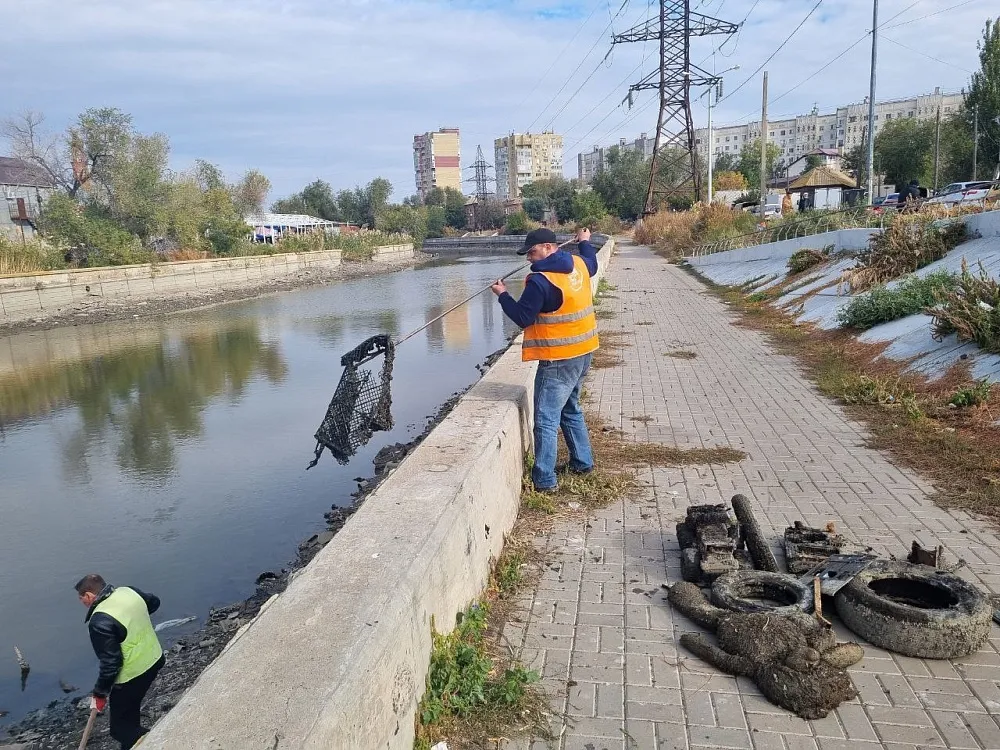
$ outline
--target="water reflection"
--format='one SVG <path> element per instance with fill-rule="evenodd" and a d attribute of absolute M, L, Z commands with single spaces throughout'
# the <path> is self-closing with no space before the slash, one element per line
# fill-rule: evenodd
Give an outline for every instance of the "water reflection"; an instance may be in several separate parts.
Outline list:
<path fill-rule="evenodd" d="M 163 480 L 175 470 L 175 442 L 203 434 L 202 412 L 213 399 L 220 396 L 239 401 L 251 381 L 261 376 L 274 385 L 282 382 L 288 371 L 277 344 L 264 341 L 254 321 L 242 321 L 233 328 L 186 331 L 176 338 L 165 337 L 150 345 L 132 346 L 94 358 L 33 368 L 0 377 L 0 424 L 14 425 L 74 405 L 80 422 L 68 435 L 58 435 L 62 471 L 69 482 L 90 483 L 90 446 L 102 442 L 114 443 L 117 467 L 134 478 Z"/>
<path fill-rule="evenodd" d="M 394 309 L 382 310 L 357 310 L 344 314 L 320 315 L 308 320 L 309 328 L 325 343 L 332 344 L 339 347 L 345 340 L 358 339 L 358 343 L 375 332 L 387 334 L 394 338 L 400 336 L 400 324 L 398 311 Z"/>

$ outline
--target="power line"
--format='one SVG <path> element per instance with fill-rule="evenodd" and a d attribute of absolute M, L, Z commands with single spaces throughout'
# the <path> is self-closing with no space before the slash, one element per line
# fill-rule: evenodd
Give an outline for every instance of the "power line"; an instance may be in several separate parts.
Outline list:
<path fill-rule="evenodd" d="M 599 9 L 605 4 L 599 1 L 595 5 L 593 9 L 583 22 L 577 28 L 573 35 L 558 55 L 554 57 L 552 62 L 548 68 L 536 82 L 535 86 L 527 96 L 523 99 L 519 105 L 519 109 L 531 98 L 538 89 L 544 79 L 549 75 L 556 65 L 564 56 L 567 51 L 580 33 Z"/>
<path fill-rule="evenodd" d="M 912 19 L 889 26 L 884 27 L 880 26 L 880 28 L 889 29 L 896 28 L 948 12 L 977 1 L 979 0 L 964 0 L 964 1 L 950 7 Z"/>
<path fill-rule="evenodd" d="M 609 50 L 608 54 L 601 60 L 573 93 L 566 100 L 562 106 L 550 119 L 547 127 L 551 130 L 554 124 L 555 119 L 573 102 L 575 97 L 592 78 L 603 65 L 611 51 Z"/>
<path fill-rule="evenodd" d="M 973 71 L 967 69 L 946 61 L 932 56 L 917 49 L 908 46 L 882 34 L 881 38 L 902 48 L 920 55 L 926 58 L 934 61 L 963 71 L 972 75 Z"/>
<path fill-rule="evenodd" d="M 555 102 L 560 95 L 566 88 L 574 77 L 600 44 L 605 34 L 612 28 L 614 20 L 618 17 L 628 4 L 628 0 L 624 0 L 618 11 L 605 28 L 600 33 L 597 39 L 577 66 L 572 72 L 556 93 L 527 128 L 528 132 L 535 124 Z"/>
<path fill-rule="evenodd" d="M 806 16 L 781 44 L 768 57 L 758 68 L 731 92 L 721 99 L 718 103 L 723 102 L 732 97 L 756 76 L 787 44 L 809 19 L 822 3 L 824 0 L 818 0 Z"/>

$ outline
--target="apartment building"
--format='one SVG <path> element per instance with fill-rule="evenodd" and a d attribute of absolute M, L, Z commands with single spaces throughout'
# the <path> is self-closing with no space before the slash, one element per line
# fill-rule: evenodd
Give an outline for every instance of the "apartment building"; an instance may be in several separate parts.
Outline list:
<path fill-rule="evenodd" d="M 497 188 L 497 198 L 501 201 L 520 198 L 522 186 L 540 179 L 563 176 L 563 137 L 550 131 L 538 134 L 520 134 L 514 133 L 495 140 L 495 169 Z"/>
<path fill-rule="evenodd" d="M 868 105 L 867 100 L 839 107 L 834 112 L 820 113 L 815 107 L 810 113 L 792 118 L 768 121 L 768 140 L 781 149 L 779 159 L 788 164 L 807 153 L 820 149 L 838 149 L 842 154 L 866 142 Z M 932 93 L 913 97 L 876 102 L 874 120 L 876 135 L 884 124 L 894 119 L 907 118 L 927 119 L 935 117 L 939 107 L 944 118 L 961 108 L 964 97 L 960 92 L 943 93 L 939 87 Z M 724 154 L 739 154 L 744 145 L 760 137 L 760 120 L 753 122 L 714 129 L 714 149 L 716 156 Z M 708 128 L 700 128 L 696 130 L 696 145 L 702 155 L 708 154 Z"/>
<path fill-rule="evenodd" d="M 415 180 L 417 192 L 424 198 L 435 187 L 445 188 L 449 187 L 462 191 L 462 182 L 460 156 L 460 136 L 458 128 L 440 128 L 439 130 L 415 135 L 413 141 Z"/>
<path fill-rule="evenodd" d="M 611 147 L 602 147 L 595 145 L 591 152 L 578 154 L 578 179 L 587 184 L 591 184 L 595 176 L 607 166 L 607 157 Z M 642 133 L 639 138 L 632 141 L 621 138 L 618 145 L 620 149 L 627 151 L 640 151 L 645 159 L 650 159 L 654 151 L 655 139 L 648 137 L 646 133 Z"/>

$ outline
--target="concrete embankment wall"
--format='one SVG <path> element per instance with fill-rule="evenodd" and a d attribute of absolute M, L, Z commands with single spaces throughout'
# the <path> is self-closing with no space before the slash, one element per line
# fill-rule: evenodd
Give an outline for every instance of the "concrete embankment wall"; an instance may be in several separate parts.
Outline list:
<path fill-rule="evenodd" d="M 920 313 L 876 326 L 860 334 L 860 341 L 888 344 L 883 356 L 907 363 L 905 370 L 934 379 L 939 378 L 958 362 L 967 363 L 974 378 L 1000 379 L 1000 356 L 983 352 L 975 343 L 959 341 L 954 333 L 936 341 L 931 334 L 931 316 Z M 839 326 L 838 315 L 854 298 L 839 282 L 843 273 L 858 265 L 854 257 L 845 257 L 817 268 L 804 276 L 809 283 L 787 291 L 772 303 L 792 314 L 798 321 L 829 330 Z M 791 254 L 782 242 L 746 249 L 686 259 L 692 267 L 714 283 L 730 285 L 751 284 L 755 290 L 765 290 L 784 282 L 787 275 L 787 260 Z M 994 278 L 1000 277 L 1000 210 L 964 216 L 969 238 L 943 258 L 917 271 L 914 275 L 921 276 L 940 271 L 960 272 L 964 260 L 975 273 L 981 267 Z M 815 240 L 811 247 L 824 247 L 821 234 L 803 240 Z M 891 288 L 901 281 L 897 280 L 886 285 Z M 868 232 L 873 230 L 841 230 L 845 231 Z"/>
<path fill-rule="evenodd" d="M 442 256 L 459 255 L 514 254 L 524 241 L 526 235 L 498 235 L 494 236 L 478 236 L 443 238 L 438 238 L 425 240 L 422 248 L 424 252 Z M 558 241 L 562 243 L 572 239 L 572 235 L 557 235 Z"/>
<path fill-rule="evenodd" d="M 306 270 L 328 270 L 342 265 L 341 250 L 323 251 L 185 261 L 53 271 L 30 275 L 0 276 L 0 323 L 9 323 L 27 319 L 52 316 L 74 304 L 95 298 L 111 300 L 182 294 L 195 291 L 212 291 L 252 286 L 268 280 L 283 278 Z M 386 262 L 414 256 L 412 243 L 376 248 L 372 262 Z"/>
<path fill-rule="evenodd" d="M 454 626 L 456 617 L 485 587 L 491 565 L 517 517 L 525 452 L 531 447 L 531 404 L 535 364 L 521 362 L 519 339 L 369 498 L 331 543 L 233 640 L 169 714 L 156 725 L 144 743 L 145 750 L 269 750 L 274 747 L 301 750 L 409 750 L 413 747 L 415 710 L 423 692 L 431 649 L 431 626 L 445 633 Z M 600 251 L 602 274 L 614 245 L 610 240 Z"/>

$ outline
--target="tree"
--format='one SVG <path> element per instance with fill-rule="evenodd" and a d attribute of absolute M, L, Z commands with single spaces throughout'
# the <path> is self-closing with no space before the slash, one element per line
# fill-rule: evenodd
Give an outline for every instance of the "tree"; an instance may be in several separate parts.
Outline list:
<path fill-rule="evenodd" d="M 995 163 L 1000 171 L 1000 162 L 993 161 L 1000 158 L 1000 121 L 996 118 L 1000 118 L 1000 18 L 985 21 L 982 39 L 977 44 L 980 62 L 980 69 L 973 73 L 965 99 L 966 117 L 971 129 L 973 113 L 978 109 L 980 156 L 979 160 L 980 176 L 987 175 L 994 171 L 989 166 Z"/>
<path fill-rule="evenodd" d="M 973 152 L 973 140 L 972 121 L 964 107 L 942 120 L 940 142 L 940 175 L 939 186 L 943 186 L 951 182 L 968 180 L 975 177 L 972 172 Z M 981 169 L 977 164 L 977 171 L 983 174 L 989 173 L 989 160 L 986 159 L 986 170 Z M 980 164 L 984 161 L 982 151 L 980 157 Z"/>
<path fill-rule="evenodd" d="M 419 248 L 428 234 L 428 217 L 425 207 L 417 207 L 402 205 L 393 205 L 383 207 L 376 220 L 375 228 L 387 232 L 396 232 L 408 234 L 413 238 L 414 245 Z"/>
<path fill-rule="evenodd" d="M 100 108 L 85 110 L 65 134 L 55 134 L 45 131 L 43 114 L 29 111 L 3 122 L 0 131 L 9 142 L 12 155 L 26 162 L 46 175 L 71 197 L 76 197 L 82 188 L 97 189 L 106 187 L 115 160 L 131 141 L 133 134 L 131 116 L 116 108 Z"/>
<path fill-rule="evenodd" d="M 594 177 L 592 188 L 607 208 L 621 219 L 634 220 L 643 214 L 649 181 L 650 167 L 648 162 L 638 150 L 623 150 L 616 146 L 609 149 L 607 157 L 607 166 Z"/>
<path fill-rule="evenodd" d="M 572 202 L 575 191 L 572 182 L 561 177 L 555 177 L 535 181 L 522 187 L 522 199 L 539 198 L 544 201 L 546 209 L 554 211 L 559 222 L 564 222 L 572 218 Z"/>
<path fill-rule="evenodd" d="M 714 174 L 713 185 L 714 190 L 719 191 L 746 191 L 748 187 L 746 179 L 740 171 L 722 171 Z"/>
<path fill-rule="evenodd" d="M 572 218 L 578 222 L 598 220 L 606 216 L 608 212 L 606 207 L 599 194 L 593 190 L 579 191 L 573 196 L 572 205 Z"/>
<path fill-rule="evenodd" d="M 264 204 L 271 189 L 270 180 L 262 173 L 255 169 L 250 169 L 231 187 L 234 205 L 241 216 L 245 217 L 262 213 Z"/>
<path fill-rule="evenodd" d="M 447 226 L 461 228 L 465 226 L 465 196 L 457 189 L 450 187 L 443 188 L 435 187 L 428 193 L 422 203 L 428 206 L 439 206 L 444 207 Z"/>
<path fill-rule="evenodd" d="M 161 233 L 166 207 L 169 201 L 170 185 L 167 169 L 169 154 L 169 144 L 165 135 L 155 134 L 151 136 L 133 135 L 125 146 L 120 149 L 113 164 L 105 177 L 105 198 L 103 202 L 95 195 L 91 203 L 104 209 L 108 216 L 128 231 L 146 241 Z"/>
<path fill-rule="evenodd" d="M 526 215 L 531 219 L 539 222 L 543 221 L 547 207 L 545 199 L 538 196 L 523 198 L 523 209 Z"/>
<path fill-rule="evenodd" d="M 716 154 L 713 164 L 714 168 L 713 172 L 730 172 L 739 170 L 739 157 L 735 154 L 725 152 L 720 154 Z"/>
<path fill-rule="evenodd" d="M 805 167 L 804 172 L 807 172 L 824 164 L 823 158 L 817 154 L 808 154 L 805 158 Z"/>
<path fill-rule="evenodd" d="M 914 178 L 924 184 L 930 184 L 933 180 L 933 153 L 936 125 L 934 120 L 919 121 L 915 118 L 903 118 L 893 120 L 885 124 L 875 138 L 876 161 L 887 183 L 900 187 Z"/>
<path fill-rule="evenodd" d="M 846 152 L 841 161 L 842 170 L 846 173 L 851 174 L 860 180 L 866 168 L 866 149 L 864 145 L 859 144 Z"/>
<path fill-rule="evenodd" d="M 749 189 L 753 193 L 759 193 L 761 177 L 760 173 L 761 163 L 761 139 L 757 139 L 746 144 L 741 148 L 738 170 L 746 179 Z M 780 147 L 769 141 L 767 145 L 766 166 L 768 176 L 773 176 L 775 167 L 781 152 Z"/>
<path fill-rule="evenodd" d="M 353 190 L 343 190 L 337 193 L 336 202 L 346 221 L 371 227 L 376 226 L 377 217 L 388 206 L 388 199 L 392 191 L 392 185 L 387 179 L 378 177 L 374 179 L 363 187 L 357 187 Z"/>

